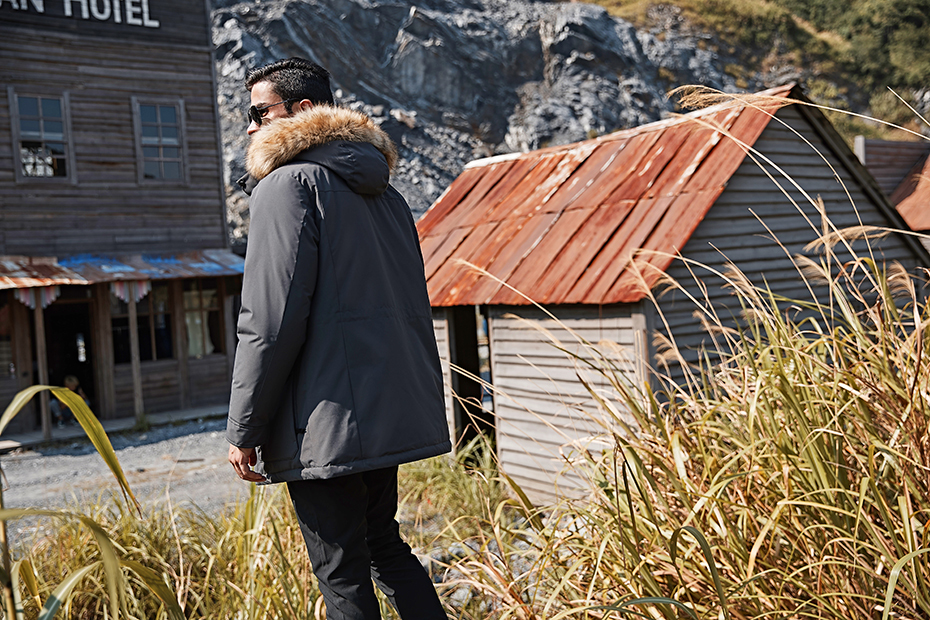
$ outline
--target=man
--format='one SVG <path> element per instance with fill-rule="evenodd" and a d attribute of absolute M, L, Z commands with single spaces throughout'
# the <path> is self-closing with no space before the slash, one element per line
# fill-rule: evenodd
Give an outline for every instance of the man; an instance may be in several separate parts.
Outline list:
<path fill-rule="evenodd" d="M 396 520 L 398 464 L 446 453 L 451 447 L 444 411 L 441 374 L 416 229 L 406 202 L 388 182 L 397 154 L 391 139 L 364 114 L 333 106 L 328 71 L 313 63 L 293 57 L 250 72 L 245 83 L 251 95 L 248 158 L 251 221 L 238 326 L 238 343 L 227 429 L 229 460 L 244 481 L 287 483 L 330 620 L 380 618 L 372 577 L 404 620 L 447 618 L 431 581 L 400 535 Z"/>

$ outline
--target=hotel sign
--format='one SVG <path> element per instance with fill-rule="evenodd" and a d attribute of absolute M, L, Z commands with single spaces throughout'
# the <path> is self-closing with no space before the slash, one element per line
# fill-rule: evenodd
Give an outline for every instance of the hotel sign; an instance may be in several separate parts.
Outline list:
<path fill-rule="evenodd" d="M 17 23 L 34 27 L 51 27 L 59 31 L 108 37 L 130 37 L 207 46 L 209 40 L 205 27 L 201 28 L 193 25 L 207 24 L 206 7 L 204 1 L 192 0 L 0 0 L 0 23 Z"/>

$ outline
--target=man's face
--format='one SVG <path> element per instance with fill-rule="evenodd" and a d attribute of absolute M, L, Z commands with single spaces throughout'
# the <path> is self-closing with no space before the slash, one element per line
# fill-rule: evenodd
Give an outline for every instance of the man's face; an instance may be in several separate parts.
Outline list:
<path fill-rule="evenodd" d="M 282 102 L 282 98 L 275 93 L 271 82 L 267 81 L 262 81 L 253 85 L 250 92 L 251 96 L 250 104 L 258 108 L 262 108 L 271 104 Z M 249 136 L 276 119 L 291 116 L 292 113 L 287 111 L 287 106 L 283 104 L 273 106 L 261 112 L 263 115 L 262 125 L 260 126 L 251 119 L 247 130 Z"/>

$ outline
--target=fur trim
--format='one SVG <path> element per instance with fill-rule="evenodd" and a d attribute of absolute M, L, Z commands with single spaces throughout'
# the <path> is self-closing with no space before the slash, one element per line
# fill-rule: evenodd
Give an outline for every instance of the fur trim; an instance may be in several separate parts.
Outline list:
<path fill-rule="evenodd" d="M 316 105 L 289 117 L 276 119 L 252 136 L 246 163 L 247 171 L 257 180 L 261 180 L 277 168 L 291 161 L 301 152 L 313 147 L 337 140 L 371 143 L 386 157 L 389 168 L 393 171 L 398 156 L 396 148 L 389 136 L 365 114 L 345 108 L 322 105 Z"/>

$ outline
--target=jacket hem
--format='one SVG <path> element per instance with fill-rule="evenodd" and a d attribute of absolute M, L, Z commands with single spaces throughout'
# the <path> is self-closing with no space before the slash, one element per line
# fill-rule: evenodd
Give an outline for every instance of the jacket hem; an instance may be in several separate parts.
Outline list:
<path fill-rule="evenodd" d="M 447 453 L 452 450 L 451 439 L 444 442 L 400 453 L 368 459 L 354 461 L 350 463 L 310 467 L 300 467 L 273 473 L 263 472 L 270 483 L 278 483 L 302 480 L 335 478 L 335 477 L 379 469 L 416 461 Z"/>

